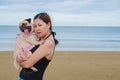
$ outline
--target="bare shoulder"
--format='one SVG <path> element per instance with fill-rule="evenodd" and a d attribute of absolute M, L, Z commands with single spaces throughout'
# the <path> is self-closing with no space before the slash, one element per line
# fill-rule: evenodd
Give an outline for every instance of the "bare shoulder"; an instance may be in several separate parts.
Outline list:
<path fill-rule="evenodd" d="M 45 40 L 44 44 L 41 45 L 41 47 L 44 46 L 46 46 L 46 48 L 54 48 L 54 40 L 49 38 L 50 39 Z"/>
<path fill-rule="evenodd" d="M 47 39 L 44 44 L 46 47 L 47 52 L 48 50 L 47 54 L 48 53 L 46 56 L 47 59 L 50 60 L 51 60 L 54 52 L 55 47 L 55 43 L 53 39 Z"/>

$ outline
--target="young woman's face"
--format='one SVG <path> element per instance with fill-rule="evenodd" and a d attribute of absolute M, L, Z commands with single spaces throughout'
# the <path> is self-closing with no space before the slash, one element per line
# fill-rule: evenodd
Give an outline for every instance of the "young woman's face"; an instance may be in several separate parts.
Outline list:
<path fill-rule="evenodd" d="M 47 24 L 42 20 L 38 18 L 34 20 L 34 28 L 35 34 L 36 34 L 38 38 L 45 39 L 43 38 L 47 36 L 45 35 L 48 35 L 50 31 L 50 23 Z"/>

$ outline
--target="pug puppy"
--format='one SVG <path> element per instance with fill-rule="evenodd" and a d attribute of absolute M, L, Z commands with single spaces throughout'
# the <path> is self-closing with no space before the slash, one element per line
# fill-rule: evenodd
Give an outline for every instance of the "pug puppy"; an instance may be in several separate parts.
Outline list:
<path fill-rule="evenodd" d="M 35 36 L 33 28 L 31 23 L 31 19 L 29 18 L 30 19 L 26 19 L 21 22 L 20 21 L 19 27 L 21 32 L 18 34 L 16 39 L 14 53 L 14 64 L 17 69 L 21 68 L 20 67 L 17 61 L 16 62 L 17 58 L 24 60 L 27 60 L 30 56 L 32 54 L 30 50 L 36 45 L 40 45 L 44 43 L 44 39 L 43 41 L 38 41 L 37 37 Z M 38 71 L 37 68 L 33 67 L 30 68 L 34 71 Z"/>

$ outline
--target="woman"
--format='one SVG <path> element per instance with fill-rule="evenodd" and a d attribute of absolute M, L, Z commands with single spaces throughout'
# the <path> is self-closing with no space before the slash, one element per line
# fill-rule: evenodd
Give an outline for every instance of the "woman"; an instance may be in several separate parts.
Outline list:
<path fill-rule="evenodd" d="M 21 67 L 23 67 L 20 73 L 20 77 L 19 80 L 43 80 L 43 75 L 46 68 L 51 60 L 52 59 L 55 47 L 58 43 L 59 42 L 55 39 L 54 34 L 56 33 L 52 32 L 52 25 L 49 15 L 46 13 L 40 13 L 38 14 L 34 17 L 34 29 L 35 33 L 39 40 L 40 41 L 44 40 L 44 43 L 41 45 L 37 45 L 33 48 L 31 50 L 32 54 L 33 53 L 28 60 L 24 61 L 19 59 L 17 59 L 17 61 Z M 35 67 L 39 70 L 35 72 L 33 72 L 31 71 L 30 73 L 30 69 L 33 65 Z M 25 50 L 24 52 L 26 52 Z"/>

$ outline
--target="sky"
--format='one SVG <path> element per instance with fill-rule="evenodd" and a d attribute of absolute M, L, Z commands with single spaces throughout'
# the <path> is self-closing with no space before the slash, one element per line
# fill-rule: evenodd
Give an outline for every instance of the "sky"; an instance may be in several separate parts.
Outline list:
<path fill-rule="evenodd" d="M 0 25 L 18 25 L 21 20 L 28 18 L 33 18 L 37 14 L 41 12 L 46 12 L 50 15 L 52 22 L 53 25 L 56 26 L 120 26 L 120 4 L 119 6 L 120 0 L 1 0 L 0 3 Z"/>

